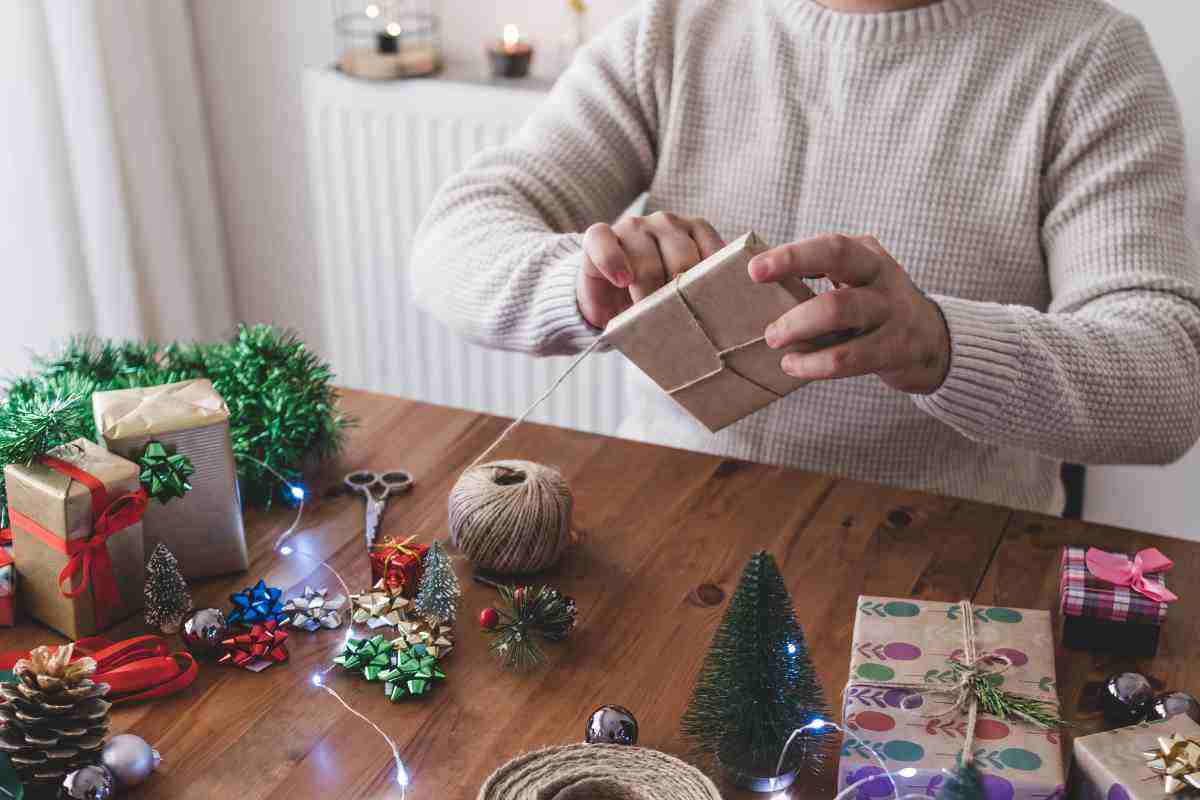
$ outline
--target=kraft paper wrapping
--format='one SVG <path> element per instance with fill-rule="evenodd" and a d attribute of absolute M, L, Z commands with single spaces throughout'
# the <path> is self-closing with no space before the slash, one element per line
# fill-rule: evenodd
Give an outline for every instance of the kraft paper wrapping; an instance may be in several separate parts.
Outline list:
<path fill-rule="evenodd" d="M 1200 740 L 1200 726 L 1184 713 L 1167 719 L 1148 722 L 1078 738 L 1074 742 L 1074 762 L 1080 774 L 1080 796 L 1086 800 L 1160 800 L 1165 797 L 1162 778 L 1147 767 L 1142 752 L 1157 749 L 1159 737 L 1168 738 L 1176 733 L 1185 738 Z"/>
<path fill-rule="evenodd" d="M 111 451 L 136 461 L 150 440 L 157 440 L 189 458 L 196 470 L 189 479 L 192 488 L 185 496 L 165 503 L 151 501 L 144 517 L 146 559 L 160 541 L 165 544 L 177 558 L 184 577 L 197 578 L 247 570 L 248 564 L 241 505 L 229 429 L 229 412 L 223 399 L 205 378 L 166 385 L 94 393 L 93 406 L 99 437 Z"/>
<path fill-rule="evenodd" d="M 799 278 L 771 284 L 756 284 L 750 279 L 747 266 L 752 257 L 768 248 L 751 232 L 731 244 L 611 320 L 602 338 L 625 355 L 710 431 L 717 431 L 783 397 L 805 383 L 784 373 L 779 364 L 784 351 L 770 349 L 762 338 L 767 325 L 814 294 Z M 812 349 L 801 345 L 791 350 Z"/>
<path fill-rule="evenodd" d="M 62 596 L 57 577 L 69 560 L 69 556 L 52 549 L 14 521 L 13 528 L 13 554 L 19 581 L 22 606 L 28 614 L 75 640 L 98 632 L 91 589 L 74 599 Z M 6 465 L 5 472 L 10 508 L 28 517 L 45 529 L 67 540 L 85 539 L 92 534 L 92 497 L 86 486 L 41 464 L 28 465 Z M 107 545 L 120 595 L 119 607 L 107 611 L 107 623 L 115 623 L 137 612 L 143 605 L 144 564 L 142 523 L 138 522 L 110 536 Z M 138 466 L 82 438 L 54 450 L 50 454 L 79 467 L 101 481 L 112 498 L 139 489 Z"/>
<path fill-rule="evenodd" d="M 848 686 L 844 696 L 843 725 L 863 741 L 845 737 L 839 763 L 839 790 L 881 771 L 867 749 L 887 759 L 891 771 L 912 767 L 917 773 L 909 778 L 895 776 L 902 794 L 935 795 L 961 754 L 967 714 L 929 716 L 954 704 L 952 695 L 887 687 L 888 681 L 923 681 L 935 686 L 947 685 L 947 659 L 963 652 L 963 636 L 960 604 L 860 596 L 854 630 Z M 1064 796 L 1064 771 L 1060 732 L 980 713 L 975 729 L 974 760 L 983 775 L 986 800 L 1047 800 Z M 1048 611 L 974 606 L 974 626 L 978 651 L 1003 654 L 1013 665 L 996 678 L 1004 688 L 1057 703 L 1051 618 Z M 856 795 L 861 800 L 872 800 L 892 795 L 890 785 L 882 778 L 862 784 Z"/>

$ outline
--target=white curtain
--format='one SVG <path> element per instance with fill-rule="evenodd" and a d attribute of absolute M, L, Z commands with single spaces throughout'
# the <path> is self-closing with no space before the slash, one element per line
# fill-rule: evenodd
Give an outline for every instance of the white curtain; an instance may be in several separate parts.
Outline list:
<path fill-rule="evenodd" d="M 0 314 L 0 374 L 9 375 L 27 368 L 29 351 L 42 351 L 78 331 L 121 337 L 168 339 L 208 339 L 226 335 L 233 324 L 233 305 L 214 190 L 207 130 L 197 80 L 190 20 L 184 0 L 3 0 L 0 4 Z"/>

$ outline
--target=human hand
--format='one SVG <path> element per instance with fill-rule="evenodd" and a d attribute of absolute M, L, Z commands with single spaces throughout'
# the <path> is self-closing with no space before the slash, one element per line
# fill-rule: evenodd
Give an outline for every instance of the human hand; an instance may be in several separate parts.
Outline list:
<path fill-rule="evenodd" d="M 589 324 L 601 329 L 614 317 L 663 285 L 674 276 L 691 268 L 722 248 L 725 243 L 709 223 L 699 218 L 687 218 L 660 211 L 644 217 L 629 217 L 611 225 L 600 223 L 589 227 L 584 236 L 584 260 L 575 285 L 579 309 Z"/>
<path fill-rule="evenodd" d="M 917 289 L 905 271 L 872 236 L 850 237 L 836 234 L 817 237 L 778 247 L 754 257 L 747 266 L 754 282 L 772 282 L 788 276 L 812 278 L 827 276 L 836 287 L 800 304 L 767 327 L 765 337 L 769 347 L 780 348 L 840 332 L 853 331 L 855 337 L 814 352 L 784 354 L 781 364 L 784 373 L 810 381 L 876 374 L 890 387 L 908 393 L 928 394 L 936 390 L 945 379 L 950 359 L 950 342 L 945 320 L 936 304 Z"/>

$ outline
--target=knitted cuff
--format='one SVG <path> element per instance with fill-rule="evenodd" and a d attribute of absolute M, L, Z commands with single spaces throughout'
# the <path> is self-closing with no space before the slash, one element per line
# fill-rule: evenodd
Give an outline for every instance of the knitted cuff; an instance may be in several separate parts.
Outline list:
<path fill-rule="evenodd" d="M 918 408 L 953 427 L 971 439 L 990 438 L 1002 433 L 1007 426 L 1007 411 L 1020 377 L 1021 331 L 1010 309 L 1000 304 L 979 302 L 932 294 L 946 321 L 951 343 L 950 366 L 944 383 L 932 394 L 912 396 Z"/>
<path fill-rule="evenodd" d="M 577 304 L 576 287 L 577 275 L 582 263 L 582 235 L 562 236 L 557 247 L 547 254 L 532 312 L 539 329 L 538 340 L 545 343 L 539 354 L 546 355 L 558 355 L 580 352 L 590 346 L 602 332 L 589 324 L 582 315 Z"/>

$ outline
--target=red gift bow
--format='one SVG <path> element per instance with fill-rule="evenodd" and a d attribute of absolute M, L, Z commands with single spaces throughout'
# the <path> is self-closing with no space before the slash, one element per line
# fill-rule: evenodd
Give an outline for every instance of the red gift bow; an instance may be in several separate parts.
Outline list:
<path fill-rule="evenodd" d="M 228 650 L 219 658 L 219 663 L 229 663 L 248 669 L 253 669 L 255 661 L 264 660 L 268 662 L 280 663 L 289 659 L 285 643 L 288 637 L 288 632 L 278 628 L 278 624 L 274 619 L 253 625 L 249 633 L 239 635 L 223 640 L 221 644 Z"/>
<path fill-rule="evenodd" d="M 190 653 L 184 652 L 171 653 L 166 641 L 160 636 L 145 635 L 113 643 L 104 637 L 87 637 L 76 642 L 71 661 L 76 661 L 84 657 L 92 657 L 98 664 L 92 680 L 109 684 L 110 692 L 107 699 L 115 703 L 133 702 L 161 697 L 178 692 L 193 683 L 198 673 L 198 665 Z M 11 670 L 17 660 L 29 657 L 29 652 L 0 653 L 0 669 Z"/>
<path fill-rule="evenodd" d="M 120 604 L 120 595 L 106 543 L 109 537 L 140 520 L 148 503 L 148 496 L 143 487 L 119 496 L 110 502 L 104 484 L 89 473 L 55 457 L 45 455 L 39 459 L 44 465 L 85 485 L 91 493 L 92 511 L 92 535 L 85 540 L 67 541 L 57 536 L 30 518 L 10 508 L 9 519 L 53 549 L 70 557 L 57 578 L 63 596 L 78 598 L 90 585 L 93 589 L 93 604 L 97 627 L 103 627 L 106 613 Z M 77 577 L 78 582 L 74 589 L 67 588 Z"/>
<path fill-rule="evenodd" d="M 1111 553 L 1092 547 L 1087 550 L 1085 558 L 1088 570 L 1098 578 L 1118 586 L 1127 586 L 1139 593 L 1153 600 L 1168 603 L 1177 600 L 1178 596 L 1161 584 L 1146 580 L 1146 575 L 1161 572 L 1166 572 L 1173 566 L 1173 562 L 1156 548 L 1149 548 L 1139 551 L 1131 561 L 1121 554 Z"/>

